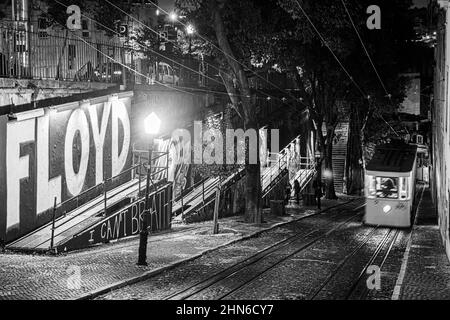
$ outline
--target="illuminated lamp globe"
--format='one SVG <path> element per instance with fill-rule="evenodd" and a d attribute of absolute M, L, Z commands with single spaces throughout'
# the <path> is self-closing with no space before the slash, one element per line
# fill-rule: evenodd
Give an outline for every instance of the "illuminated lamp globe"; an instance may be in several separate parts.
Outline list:
<path fill-rule="evenodd" d="M 171 12 L 173 13 L 170 13 L 169 17 L 171 21 L 176 21 L 178 17 L 176 13 L 175 12 Z"/>
<path fill-rule="evenodd" d="M 154 135 L 158 133 L 160 129 L 161 123 L 161 121 L 157 115 L 153 112 L 150 115 L 145 118 L 144 122 L 145 128 L 145 132 L 150 135 Z"/>

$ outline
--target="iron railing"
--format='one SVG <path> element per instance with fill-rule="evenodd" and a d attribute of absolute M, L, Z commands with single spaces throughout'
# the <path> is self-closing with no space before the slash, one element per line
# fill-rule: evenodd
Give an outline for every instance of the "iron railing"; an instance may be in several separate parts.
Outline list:
<path fill-rule="evenodd" d="M 167 167 L 155 167 L 149 166 L 147 161 L 133 166 L 113 177 L 105 179 L 102 183 L 82 192 L 78 195 L 59 204 L 55 203 L 53 210 L 51 240 L 51 250 L 53 247 L 55 234 L 55 230 L 65 224 L 91 209 L 90 206 L 75 214 L 67 214 L 68 211 L 72 212 L 84 205 L 91 203 L 103 196 L 103 216 L 108 215 L 108 208 L 116 204 L 121 201 L 110 202 L 118 195 L 123 194 L 122 200 L 129 196 L 133 195 L 136 191 L 132 190 L 127 195 L 127 190 L 137 186 L 137 197 L 140 196 L 144 189 L 143 183 L 146 178 L 143 172 L 150 169 L 151 192 L 157 188 L 161 181 L 167 181 L 167 173 L 164 180 L 154 178 L 160 178 L 162 173 L 168 171 Z M 115 192 L 110 192 L 123 185 L 125 181 L 132 182 L 126 189 Z M 168 157 L 168 153 L 159 153 L 158 157 L 152 158 L 152 162 L 164 156 Z M 87 196 L 90 200 L 81 204 L 79 200 Z M 57 225 L 56 222 L 61 218 L 66 218 L 70 218 Z M 121 178 L 126 175 L 130 175 L 125 179 Z"/>
<path fill-rule="evenodd" d="M 124 77 L 127 82 L 139 84 L 154 84 L 161 83 L 169 85 L 190 88 L 206 88 L 226 92 L 220 74 L 220 68 L 204 57 L 192 54 L 184 55 L 175 55 L 165 52 L 149 50 L 144 46 L 133 45 L 129 42 L 124 42 L 117 37 L 108 37 L 97 31 L 76 32 L 51 28 L 34 31 L 32 24 L 19 24 L 12 22 L 0 21 L 0 78 L 77 81 L 100 82 L 122 84 Z M 285 77 L 276 73 L 267 73 L 250 78 L 250 84 L 253 89 L 275 90 L 275 86 L 285 86 Z M 272 101 L 260 102 L 271 106 L 271 110 L 278 106 Z M 261 78 L 267 78 L 268 84 Z"/>
<path fill-rule="evenodd" d="M 125 48 L 116 41 L 104 39 L 93 42 L 88 38 L 84 39 L 68 30 L 57 34 L 49 32 L 33 32 L 22 27 L 4 24 L 0 24 L 0 77 L 4 77 L 45 80 L 49 79 L 73 81 L 118 82 L 122 80 L 123 68 L 120 64 L 125 63 Z"/>

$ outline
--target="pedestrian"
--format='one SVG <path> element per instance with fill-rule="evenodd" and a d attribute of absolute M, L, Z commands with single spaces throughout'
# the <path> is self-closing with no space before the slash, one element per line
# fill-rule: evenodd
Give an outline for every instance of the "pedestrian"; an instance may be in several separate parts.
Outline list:
<path fill-rule="evenodd" d="M 286 205 L 289 204 L 289 201 L 291 197 L 291 192 L 292 188 L 289 182 L 288 181 L 286 185 L 285 196 L 285 203 Z"/>
<path fill-rule="evenodd" d="M 298 203 L 299 205 L 300 189 L 300 184 L 298 180 L 295 180 L 294 183 L 294 192 L 297 205 Z"/>
<path fill-rule="evenodd" d="M 321 210 L 321 205 L 322 189 L 322 185 L 321 181 L 317 178 L 316 178 L 313 183 L 313 187 L 315 192 L 315 196 L 317 203 L 318 209 Z"/>

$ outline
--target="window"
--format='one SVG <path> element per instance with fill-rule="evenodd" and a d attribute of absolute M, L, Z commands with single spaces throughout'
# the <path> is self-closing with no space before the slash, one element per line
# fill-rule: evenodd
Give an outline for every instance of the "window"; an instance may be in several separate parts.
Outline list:
<path fill-rule="evenodd" d="M 96 45 L 97 49 L 97 63 L 99 64 L 103 62 L 103 57 L 104 57 L 102 53 L 102 45 L 100 44 L 98 44 Z"/>
<path fill-rule="evenodd" d="M 112 58 L 114 59 L 115 55 L 115 48 L 112 46 L 108 46 L 107 49 L 107 55 Z"/>
<path fill-rule="evenodd" d="M 373 176 L 369 176 L 367 177 L 369 186 L 368 189 L 368 197 L 371 198 L 375 198 L 376 194 L 376 190 L 375 177 Z"/>
<path fill-rule="evenodd" d="M 398 178 L 390 177 L 376 177 L 375 181 L 376 183 L 375 189 L 376 191 L 376 196 L 377 198 L 381 198 L 398 199 Z"/>
<path fill-rule="evenodd" d="M 41 16 L 38 20 L 38 34 L 39 38 L 47 38 L 48 36 L 48 31 L 47 33 L 48 25 L 48 21 L 46 18 L 42 17 Z"/>
<path fill-rule="evenodd" d="M 88 29 L 88 21 L 86 20 L 82 20 L 82 35 L 83 37 L 88 38 L 90 35 Z"/>
<path fill-rule="evenodd" d="M 75 65 L 76 51 L 76 46 L 72 44 L 69 44 L 68 47 L 68 66 L 69 70 L 71 70 L 75 69 Z"/>
<path fill-rule="evenodd" d="M 21 52 L 19 53 L 26 52 L 26 36 L 25 32 L 19 31 L 17 31 L 15 35 L 15 52 Z"/>
<path fill-rule="evenodd" d="M 408 197 L 408 179 L 405 177 L 401 177 L 400 180 L 400 198 L 403 199 L 407 199 Z"/>
<path fill-rule="evenodd" d="M 417 138 L 417 144 L 423 144 L 423 136 L 421 135 L 417 135 L 416 140 Z"/>

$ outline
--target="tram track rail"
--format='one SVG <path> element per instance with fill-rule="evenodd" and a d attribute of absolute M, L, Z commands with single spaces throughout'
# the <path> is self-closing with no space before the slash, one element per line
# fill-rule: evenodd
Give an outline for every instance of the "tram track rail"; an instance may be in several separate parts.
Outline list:
<path fill-rule="evenodd" d="M 389 229 L 377 245 L 370 257 L 364 265 L 357 277 L 352 283 L 345 295 L 345 300 L 354 299 L 355 294 L 360 290 L 358 297 L 361 299 L 366 298 L 370 291 L 366 284 L 364 281 L 364 276 L 366 275 L 366 271 L 380 256 L 387 244 L 389 244 L 385 253 L 382 257 L 382 262 L 378 265 L 381 270 L 385 263 L 401 230 L 395 229 Z M 338 265 L 334 270 L 307 299 L 312 300 L 316 299 L 324 290 L 328 284 L 330 284 L 333 279 L 344 273 L 343 270 L 346 265 L 350 262 L 351 258 L 355 257 L 372 238 L 370 237 L 381 227 L 377 226 L 372 228 L 373 229 L 360 245 L 339 261 Z"/>
<path fill-rule="evenodd" d="M 309 300 L 313 300 L 319 296 L 319 295 L 330 282 L 338 275 L 341 270 L 350 259 L 354 257 L 372 238 L 373 234 L 379 229 L 379 226 L 371 227 L 372 229 L 366 237 L 365 235 L 364 241 L 360 244 L 343 258 L 339 262 L 337 266 L 329 276 L 323 281 L 321 283 L 314 292 L 305 299 Z M 388 235 L 386 233 L 385 237 Z"/>
<path fill-rule="evenodd" d="M 379 267 L 380 273 L 383 268 L 385 263 L 391 252 L 394 245 L 397 240 L 401 230 L 395 229 L 397 230 L 391 229 L 386 238 L 379 245 L 375 251 L 358 276 L 356 280 L 348 291 L 346 295 L 345 300 L 361 300 L 367 298 L 369 295 L 371 290 L 368 287 L 364 277 L 369 267 L 373 265 L 377 265 Z M 380 264 L 376 264 L 375 262 L 380 255 L 388 243 L 389 245 L 386 251 L 382 256 L 382 260 Z M 391 241 L 387 241 L 391 233 L 395 233 Z"/>
<path fill-rule="evenodd" d="M 381 272 L 396 242 L 401 231 L 401 229 L 395 228 L 390 228 L 379 242 L 370 257 L 364 265 L 356 278 L 345 295 L 345 300 L 360 300 L 365 299 L 369 296 L 371 291 L 367 285 L 365 276 L 367 275 L 367 271 L 370 266 L 375 265 L 379 267 L 379 271 Z M 318 297 L 325 287 L 342 272 L 342 268 L 349 262 L 350 258 L 354 257 L 367 244 L 370 239 L 369 235 L 362 244 L 355 249 L 348 255 L 338 262 L 338 266 L 316 290 L 310 295 L 308 299 L 312 300 Z M 415 218 L 418 201 L 416 201 L 412 216 L 412 220 Z M 418 199 L 418 196 L 424 188 L 416 190 L 414 199 Z M 381 227 L 379 226 L 375 226 L 373 232 Z M 375 262 L 380 260 L 381 257 L 381 262 L 377 264 Z"/>
<path fill-rule="evenodd" d="M 251 256 L 232 265 L 226 269 L 218 272 L 211 276 L 196 283 L 195 284 L 164 297 L 163 300 L 184 300 L 189 299 L 226 280 L 234 276 L 240 272 L 255 265 L 264 259 L 267 258 L 297 241 L 305 241 L 302 245 L 291 253 L 287 254 L 259 272 L 254 275 L 249 279 L 243 281 L 215 299 L 220 300 L 224 299 L 238 290 L 257 279 L 269 271 L 288 259 L 313 245 L 315 243 L 325 238 L 330 234 L 341 228 L 349 223 L 354 219 L 362 214 L 361 209 L 365 206 L 364 204 L 355 208 L 351 208 L 351 212 L 358 212 L 349 216 L 348 215 L 341 221 L 332 221 L 310 231 L 305 234 L 301 232 L 297 232 L 293 235 L 270 246 L 262 250 Z M 332 216 L 337 216 L 342 215 L 342 210 L 349 210 L 348 204 L 354 201 L 353 200 L 334 208 L 339 211 L 332 212 Z M 331 225 L 338 224 L 330 229 L 326 229 Z M 298 220 L 292 222 L 295 229 L 295 224 Z M 314 234 L 323 233 L 314 237 Z M 308 216 L 309 217 L 316 215 L 316 214 Z"/>
<path fill-rule="evenodd" d="M 158 237 L 162 235 L 170 235 L 168 238 L 172 240 L 184 237 L 193 231 L 198 230 L 198 227 L 194 226 L 192 227 L 188 227 L 178 231 L 167 231 L 154 234 L 153 233 L 149 239 L 148 243 L 156 243 L 161 240 L 157 239 L 153 240 L 152 237 Z M 138 236 L 132 236 L 132 237 L 121 239 L 117 241 L 111 241 L 117 248 L 121 250 L 125 250 L 129 248 L 135 248 L 136 244 L 132 241 L 137 240 Z M 327 208 L 322 211 L 305 216 L 301 217 L 287 223 L 292 223 L 308 218 L 326 213 L 328 211 L 339 207 L 348 205 L 358 199 L 352 199 L 342 204 L 334 206 Z M 91 254 L 91 250 L 97 249 L 96 247 L 92 247 L 85 250 L 74 250 L 67 255 L 73 254 L 78 256 L 85 254 Z M 110 248 L 105 248 L 95 251 L 98 253 L 106 252 L 110 250 Z"/>

